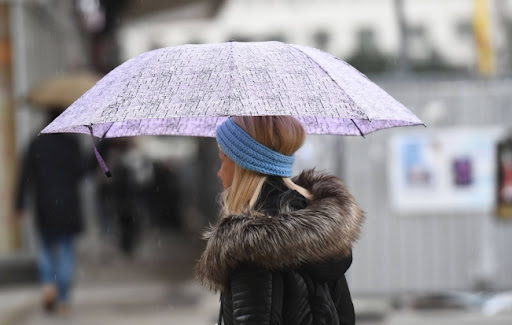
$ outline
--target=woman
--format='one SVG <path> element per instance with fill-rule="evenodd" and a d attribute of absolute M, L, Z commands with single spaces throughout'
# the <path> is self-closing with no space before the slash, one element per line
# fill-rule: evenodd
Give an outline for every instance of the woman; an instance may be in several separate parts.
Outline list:
<path fill-rule="evenodd" d="M 222 180 L 224 189 L 221 212 L 218 223 L 206 234 L 207 246 L 196 267 L 197 277 L 208 287 L 221 291 L 221 310 L 219 323 L 228 324 L 353 324 L 355 320 L 353 304 L 344 274 L 352 262 L 351 250 L 353 242 L 357 239 L 364 214 L 337 177 L 308 170 L 291 179 L 294 154 L 302 145 L 305 139 L 305 130 L 297 120 L 288 116 L 267 116 L 263 117 L 232 117 L 225 122 L 216 130 L 222 164 L 217 176 Z"/>

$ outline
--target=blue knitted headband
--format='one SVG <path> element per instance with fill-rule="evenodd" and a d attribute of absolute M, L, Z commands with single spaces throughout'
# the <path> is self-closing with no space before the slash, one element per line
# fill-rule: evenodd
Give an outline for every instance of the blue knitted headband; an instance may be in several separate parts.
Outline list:
<path fill-rule="evenodd" d="M 268 175 L 272 175 L 286 177 L 292 177 L 292 167 L 296 156 L 287 156 L 273 150 L 257 142 L 230 118 L 222 123 L 217 129 L 216 137 L 222 151 L 236 164 L 245 169 Z"/>

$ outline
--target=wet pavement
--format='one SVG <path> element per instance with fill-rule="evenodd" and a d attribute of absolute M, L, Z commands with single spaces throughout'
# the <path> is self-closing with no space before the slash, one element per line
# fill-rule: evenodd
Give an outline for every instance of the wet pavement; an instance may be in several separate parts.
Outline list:
<path fill-rule="evenodd" d="M 201 324 L 210 325 L 215 323 L 218 310 L 218 297 L 205 291 L 194 281 L 174 287 L 169 287 L 156 283 L 127 286 L 88 288 L 77 288 L 72 313 L 68 316 L 49 315 L 38 308 L 18 319 L 14 325 L 33 325 L 74 324 L 78 325 L 93 324 L 115 325 L 120 324 L 142 324 L 146 325 L 159 324 Z"/>
<path fill-rule="evenodd" d="M 38 307 L 24 314 L 9 325 L 84 325 L 92 324 L 113 325 L 121 324 L 126 325 L 135 324 L 139 325 L 168 324 L 212 325 L 216 323 L 219 305 L 218 296 L 205 290 L 195 281 L 188 281 L 183 283 L 170 286 L 162 283 L 142 283 L 127 285 L 96 286 L 80 287 L 76 289 L 72 314 L 68 317 L 50 316 L 46 314 Z M 512 324 L 512 313 L 504 313 L 491 316 L 487 316 L 477 310 L 430 310 L 426 311 L 408 310 L 389 310 L 379 318 L 362 317 L 356 324 L 371 325 L 425 325 L 429 324 L 444 325 L 464 325 L 468 324 L 481 325 L 485 324 L 498 325 Z M 357 310 L 363 317 L 368 311 L 368 300 L 355 297 L 354 302 Z"/>
<path fill-rule="evenodd" d="M 192 236 L 163 236 L 155 235 L 147 239 L 134 258 L 123 257 L 109 246 L 99 247 L 82 246 L 77 271 L 77 284 L 73 294 L 72 313 L 66 317 L 45 314 L 41 309 L 38 288 L 34 286 L 10 291 L 0 291 L 0 306 L 6 301 L 13 306 L 10 310 L 11 317 L 5 318 L 0 317 L 0 325 L 80 325 L 99 324 L 103 325 L 130 324 L 144 325 L 169 324 L 211 325 L 217 322 L 219 303 L 219 296 L 202 288 L 193 277 L 193 267 L 202 249 L 203 242 Z M 358 324 L 375 325 L 423 325 L 430 324 L 443 325 L 482 324 L 499 325 L 512 324 L 512 312 L 498 314 L 493 316 L 487 316 L 478 310 L 439 310 L 419 311 L 410 309 L 392 310 L 390 302 L 384 299 L 359 298 L 355 295 L 354 304 L 359 317 Z"/>
<path fill-rule="evenodd" d="M 169 324 L 214 324 L 218 311 L 218 296 L 202 288 L 193 276 L 193 268 L 203 248 L 203 244 L 198 235 L 154 232 L 146 234 L 135 255 L 130 257 L 122 255 L 112 242 L 101 240 L 81 242 L 78 249 L 78 263 L 75 276 L 76 285 L 72 293 L 72 312 L 67 318 L 47 314 L 41 309 L 39 288 L 35 285 L 0 290 L 0 309 L 0 325 L 49 324 Z"/>

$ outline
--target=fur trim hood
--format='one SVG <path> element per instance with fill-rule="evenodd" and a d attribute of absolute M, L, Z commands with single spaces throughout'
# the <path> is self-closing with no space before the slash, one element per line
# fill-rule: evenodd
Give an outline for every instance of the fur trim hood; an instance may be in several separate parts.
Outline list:
<path fill-rule="evenodd" d="M 293 179 L 294 183 L 307 189 L 313 196 L 304 209 L 290 211 L 283 209 L 275 216 L 221 215 L 217 224 L 203 235 L 207 242 L 206 248 L 196 266 L 196 276 L 203 284 L 211 289 L 223 291 L 230 273 L 242 264 L 249 264 L 269 270 L 274 271 L 299 267 L 303 265 L 329 261 L 350 254 L 353 243 L 357 240 L 364 217 L 363 213 L 350 193 L 337 177 L 308 170 Z"/>

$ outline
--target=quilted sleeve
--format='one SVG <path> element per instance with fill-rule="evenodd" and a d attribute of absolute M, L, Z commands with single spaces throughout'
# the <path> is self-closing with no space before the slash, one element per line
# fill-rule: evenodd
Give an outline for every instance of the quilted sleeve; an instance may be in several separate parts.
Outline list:
<path fill-rule="evenodd" d="M 248 268 L 244 268 L 233 273 L 230 278 L 230 296 L 232 311 L 226 310 L 233 313 L 227 316 L 232 316 L 233 324 L 240 325 L 267 325 L 281 324 L 282 304 L 282 281 L 279 274 L 267 271 Z"/>

